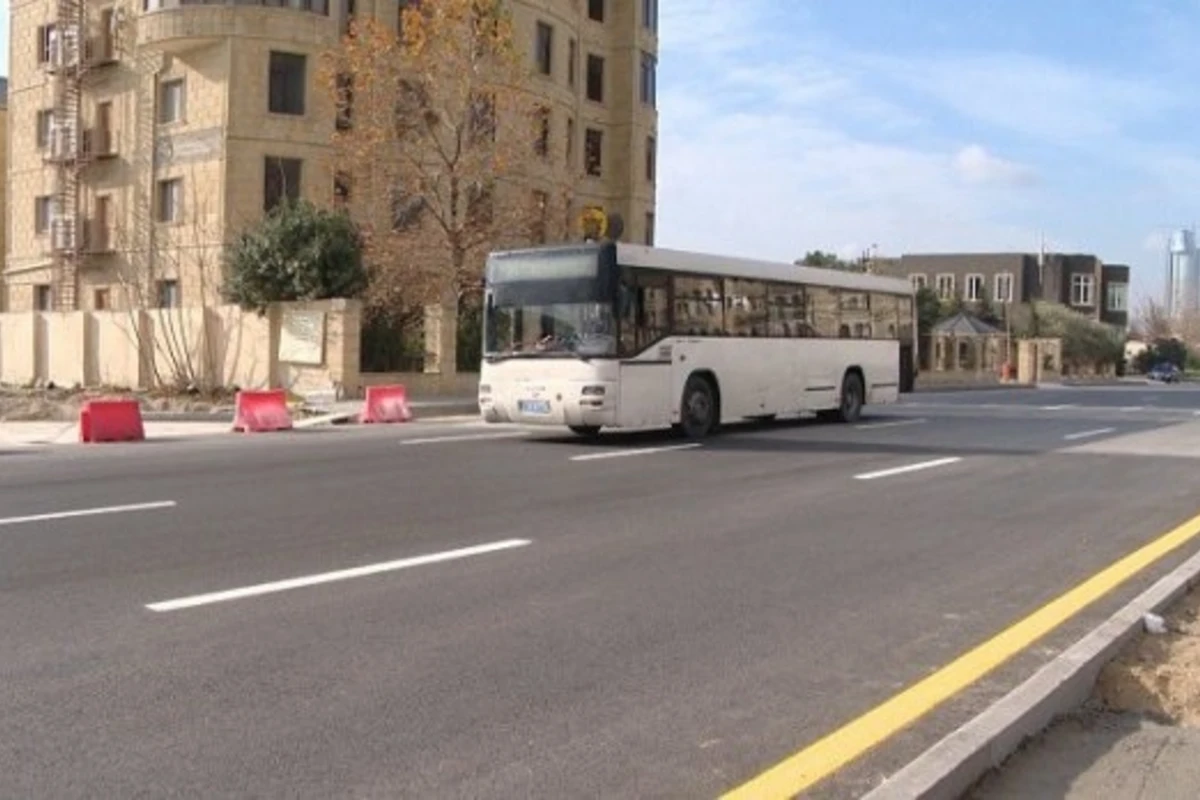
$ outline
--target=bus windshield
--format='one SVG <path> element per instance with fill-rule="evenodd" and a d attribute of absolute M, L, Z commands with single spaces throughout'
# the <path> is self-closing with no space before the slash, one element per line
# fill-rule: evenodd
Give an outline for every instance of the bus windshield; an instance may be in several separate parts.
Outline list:
<path fill-rule="evenodd" d="M 616 321 L 614 312 L 612 270 L 605 268 L 601 249 L 594 247 L 555 248 L 544 251 L 495 254 L 488 259 L 484 351 L 487 357 L 575 355 L 582 357 L 615 355 L 617 346 Z"/>
<path fill-rule="evenodd" d="M 597 302 L 575 302 L 532 304 L 498 305 L 490 295 L 485 320 L 486 330 L 485 354 L 495 357 L 535 355 L 611 356 L 616 354 L 617 341 L 614 315 L 610 304 Z"/>

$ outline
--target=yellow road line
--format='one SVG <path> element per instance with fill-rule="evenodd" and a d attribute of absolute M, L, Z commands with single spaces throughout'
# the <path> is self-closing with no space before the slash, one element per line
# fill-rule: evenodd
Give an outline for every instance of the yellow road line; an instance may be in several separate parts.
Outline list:
<path fill-rule="evenodd" d="M 827 777 L 957 694 L 1151 564 L 1200 535 L 1200 514 L 1114 563 L 957 659 L 866 713 L 723 796 L 722 800 L 766 800 L 791 798 Z"/>

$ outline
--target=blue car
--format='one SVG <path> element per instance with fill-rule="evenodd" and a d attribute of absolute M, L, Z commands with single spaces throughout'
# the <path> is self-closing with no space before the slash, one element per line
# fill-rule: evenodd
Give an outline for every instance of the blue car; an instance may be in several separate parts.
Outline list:
<path fill-rule="evenodd" d="M 1182 373 L 1176 365 L 1171 363 L 1162 363 L 1154 366 L 1146 375 L 1151 380 L 1161 381 L 1165 383 L 1172 383 L 1177 382 L 1182 378 Z"/>

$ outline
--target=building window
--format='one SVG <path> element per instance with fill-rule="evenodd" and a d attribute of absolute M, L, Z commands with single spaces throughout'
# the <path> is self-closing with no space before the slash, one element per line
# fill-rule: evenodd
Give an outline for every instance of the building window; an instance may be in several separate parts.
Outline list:
<path fill-rule="evenodd" d="M 50 221 L 52 214 L 52 198 L 49 196 L 40 196 L 35 198 L 35 212 L 34 229 L 36 235 L 46 235 L 49 231 Z"/>
<path fill-rule="evenodd" d="M 339 172 L 334 175 L 334 206 L 337 208 L 346 208 L 350 201 L 352 179 L 349 174 Z"/>
<path fill-rule="evenodd" d="M 977 274 L 971 274 L 966 277 L 966 286 L 965 299 L 969 302 L 981 302 L 984 298 L 984 279 L 983 275 Z"/>
<path fill-rule="evenodd" d="M 1126 312 L 1128 309 L 1128 284 L 1122 283 L 1109 283 L 1107 290 L 1106 306 L 1108 311 L 1113 312 Z"/>
<path fill-rule="evenodd" d="M 180 290 L 178 281 L 174 279 L 158 280 L 157 287 L 157 305 L 161 308 L 175 308 L 180 306 Z"/>
<path fill-rule="evenodd" d="M 573 167 L 574 163 L 574 144 L 576 133 L 575 120 L 568 117 L 566 129 L 566 161 L 568 168 Z"/>
<path fill-rule="evenodd" d="M 1071 304 L 1075 306 L 1094 306 L 1094 285 L 1095 281 L 1094 276 L 1085 274 L 1073 274 L 1071 281 Z"/>
<path fill-rule="evenodd" d="M 547 240 L 547 217 L 549 205 L 549 196 L 547 192 L 539 190 L 533 190 L 531 201 L 531 213 L 530 236 L 532 244 L 536 245 L 545 244 Z"/>
<path fill-rule="evenodd" d="M 998 273 L 995 277 L 994 298 L 997 302 L 1006 303 L 1012 303 L 1014 298 L 1014 283 L 1012 273 Z"/>
<path fill-rule="evenodd" d="M 657 33 L 658 29 L 658 0 L 642 0 L 642 22 L 644 27 L 651 32 Z"/>
<path fill-rule="evenodd" d="M 645 234 L 644 243 L 648 246 L 653 246 L 655 239 L 655 215 L 652 211 L 645 214 Z"/>
<path fill-rule="evenodd" d="M 646 140 L 645 165 L 645 175 L 647 181 L 653 183 L 656 179 L 656 138 L 650 135 Z"/>
<path fill-rule="evenodd" d="M 937 277 L 937 293 L 939 298 L 945 300 L 952 299 L 955 293 L 955 276 L 952 274 L 939 274 Z"/>
<path fill-rule="evenodd" d="M 598 130 L 588 128 L 585 134 L 585 165 L 586 173 L 590 176 L 602 176 L 603 147 L 603 133 Z"/>
<path fill-rule="evenodd" d="M 589 54 L 587 58 L 587 98 L 592 101 L 600 103 L 604 102 L 604 81 L 605 61 L 603 57 Z"/>
<path fill-rule="evenodd" d="M 305 108 L 306 56 L 299 54 L 271 51 L 269 57 L 269 112 L 274 113 L 292 115 L 304 115 Z"/>
<path fill-rule="evenodd" d="M 927 278 L 925 274 L 921 273 L 915 273 L 910 276 L 910 282 L 914 290 L 914 291 L 918 291 L 927 287 Z"/>
<path fill-rule="evenodd" d="M 392 224 L 392 232 L 401 232 L 413 229 L 420 223 L 425 207 L 425 202 L 423 196 L 409 194 L 402 185 L 392 186 L 390 193 Z"/>
<path fill-rule="evenodd" d="M 572 38 L 569 42 L 568 65 L 568 85 L 572 88 L 576 87 L 577 75 L 578 47 L 577 39 Z"/>
<path fill-rule="evenodd" d="M 36 124 L 36 143 L 38 149 L 46 149 L 50 144 L 51 131 L 54 114 L 53 110 L 47 109 L 37 111 Z"/>
<path fill-rule="evenodd" d="M 404 18 L 406 9 L 414 9 L 419 4 L 411 0 L 398 0 L 397 19 L 397 36 L 399 40 L 403 41 L 405 32 Z"/>
<path fill-rule="evenodd" d="M 182 198 L 183 183 L 181 178 L 159 180 L 157 188 L 157 221 L 162 222 L 175 222 L 181 220 Z"/>
<path fill-rule="evenodd" d="M 642 104 L 651 107 L 656 107 L 656 59 L 652 54 L 643 52 L 641 56 L 640 87 L 640 95 Z"/>
<path fill-rule="evenodd" d="M 552 75 L 553 69 L 553 39 L 554 29 L 548 23 L 538 22 L 536 28 L 536 38 L 535 55 L 538 71 L 544 75 Z"/>
<path fill-rule="evenodd" d="M 183 79 L 172 79 L 161 83 L 159 87 L 158 110 L 158 121 L 161 125 L 183 121 L 184 116 L 185 88 Z"/>
<path fill-rule="evenodd" d="M 549 148 L 551 125 L 551 109 L 546 106 L 540 106 L 535 110 L 534 119 L 534 151 L 536 155 L 545 158 L 549 155 Z"/>
<path fill-rule="evenodd" d="M 353 98 L 353 75 L 343 73 L 336 76 L 336 99 L 337 107 L 335 121 L 335 125 L 338 130 L 349 130 L 352 126 Z"/>
<path fill-rule="evenodd" d="M 37 311 L 50 311 L 53 307 L 53 296 L 51 286 L 46 284 L 39 284 L 34 286 L 34 309 Z"/>
<path fill-rule="evenodd" d="M 111 309 L 110 292 L 109 288 L 97 288 L 93 294 L 93 309 L 96 311 L 106 311 Z"/>
<path fill-rule="evenodd" d="M 588 0 L 588 15 L 590 19 L 599 22 L 603 22 L 605 18 L 605 0 Z"/>
<path fill-rule="evenodd" d="M 41 26 L 37 29 L 38 45 L 38 64 L 47 64 L 50 60 L 52 47 L 57 43 L 56 26 L 52 24 Z"/>
<path fill-rule="evenodd" d="M 264 212 L 269 213 L 285 200 L 294 203 L 300 198 L 301 171 L 302 163 L 300 159 L 267 156 L 264 160 Z"/>

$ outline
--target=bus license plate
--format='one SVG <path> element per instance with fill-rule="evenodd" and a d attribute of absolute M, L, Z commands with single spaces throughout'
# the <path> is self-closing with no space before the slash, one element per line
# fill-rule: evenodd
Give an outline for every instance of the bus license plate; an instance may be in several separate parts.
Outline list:
<path fill-rule="evenodd" d="M 543 415 L 550 413 L 550 403 L 546 400 L 518 400 L 518 410 L 523 413 Z"/>

